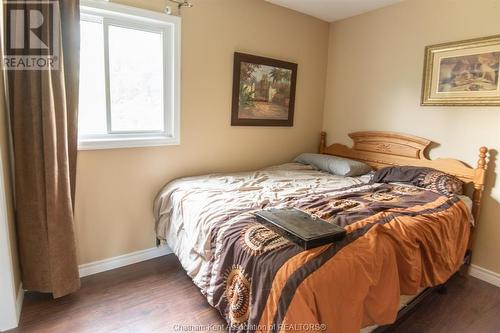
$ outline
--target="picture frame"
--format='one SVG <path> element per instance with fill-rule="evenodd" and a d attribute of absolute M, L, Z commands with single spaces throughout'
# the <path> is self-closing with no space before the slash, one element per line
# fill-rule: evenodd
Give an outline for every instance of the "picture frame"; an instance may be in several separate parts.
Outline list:
<path fill-rule="evenodd" d="M 234 58 L 231 126 L 280 126 L 289 127 L 293 126 L 297 74 L 298 64 L 244 53 L 234 52 Z"/>
<path fill-rule="evenodd" d="M 427 46 L 425 52 L 421 106 L 500 106 L 500 81 L 499 77 L 500 53 L 500 35 Z"/>

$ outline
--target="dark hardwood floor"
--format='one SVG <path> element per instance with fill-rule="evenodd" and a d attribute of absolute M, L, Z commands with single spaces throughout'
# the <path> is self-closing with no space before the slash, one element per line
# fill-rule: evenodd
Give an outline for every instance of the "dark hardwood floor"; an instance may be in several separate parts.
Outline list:
<path fill-rule="evenodd" d="M 170 255 L 137 264 L 83 278 L 81 291 L 73 295 L 53 300 L 50 295 L 31 293 L 26 294 L 22 312 L 20 326 L 11 332 L 62 332 L 66 333 L 95 332 L 124 332 L 128 333 L 159 332 L 189 331 L 186 326 L 181 327 L 175 325 L 194 325 L 192 332 L 203 332 L 204 325 L 213 325 L 210 331 L 215 331 L 225 325 L 216 310 L 212 309 L 184 271 L 174 255 Z M 465 278 L 457 275 L 449 281 L 447 294 L 434 293 L 420 303 L 412 314 L 400 322 L 390 331 L 407 333 L 462 332 L 481 333 L 500 332 L 500 289 L 472 277 Z"/>

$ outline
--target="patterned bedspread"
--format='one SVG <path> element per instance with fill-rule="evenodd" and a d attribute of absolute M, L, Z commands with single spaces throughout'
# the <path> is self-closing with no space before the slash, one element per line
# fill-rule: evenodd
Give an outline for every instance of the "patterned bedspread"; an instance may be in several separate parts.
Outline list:
<path fill-rule="evenodd" d="M 409 185 L 393 184 L 369 184 L 366 179 L 336 177 L 307 168 L 289 167 L 244 174 L 207 176 L 175 181 L 162 191 L 155 204 L 158 238 L 174 243 L 173 250 L 208 300 L 228 320 L 230 331 L 245 332 L 314 331 L 356 333 L 363 327 L 375 324 L 381 325 L 393 322 L 397 314 L 400 294 L 415 295 L 420 288 L 444 283 L 460 267 L 466 249 L 471 217 L 468 208 L 458 197 L 447 197 Z M 347 228 L 347 235 L 343 240 L 306 251 L 258 223 L 253 214 L 257 209 L 295 207 Z M 189 230 L 200 229 L 195 234 L 199 239 L 189 240 Z M 189 260 L 194 256 L 201 259 L 194 269 Z M 176 237 L 187 238 L 180 246 Z M 218 206 L 223 200 L 226 206 Z"/>

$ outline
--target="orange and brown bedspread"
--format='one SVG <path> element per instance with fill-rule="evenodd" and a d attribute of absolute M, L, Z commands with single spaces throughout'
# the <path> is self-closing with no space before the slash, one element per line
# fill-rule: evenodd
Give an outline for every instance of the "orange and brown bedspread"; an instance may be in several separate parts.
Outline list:
<path fill-rule="evenodd" d="M 461 266 L 467 245 L 470 215 L 465 204 L 456 196 L 448 197 L 413 186 L 389 184 L 361 184 L 335 191 L 327 191 L 291 198 L 273 207 L 295 207 L 344 227 L 349 232 L 343 240 L 306 251 L 258 223 L 251 210 L 233 217 L 212 230 L 212 245 L 214 253 L 204 279 L 206 286 L 202 288 L 210 303 L 220 311 L 235 332 L 275 332 L 298 331 L 356 333 L 363 327 L 375 324 L 381 325 L 393 322 L 397 315 L 400 294 L 415 295 L 420 288 L 432 286 L 445 282 Z"/>

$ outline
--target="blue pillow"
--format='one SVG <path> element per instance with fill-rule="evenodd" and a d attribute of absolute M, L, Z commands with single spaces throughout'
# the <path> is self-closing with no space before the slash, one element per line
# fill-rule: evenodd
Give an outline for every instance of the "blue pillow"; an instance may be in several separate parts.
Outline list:
<path fill-rule="evenodd" d="M 331 173 L 340 176 L 353 177 L 360 176 L 372 171 L 372 168 L 368 165 L 362 162 L 353 160 L 346 158 L 330 155 L 323 154 L 303 153 L 294 159 L 294 162 L 311 165 L 323 171 Z"/>

